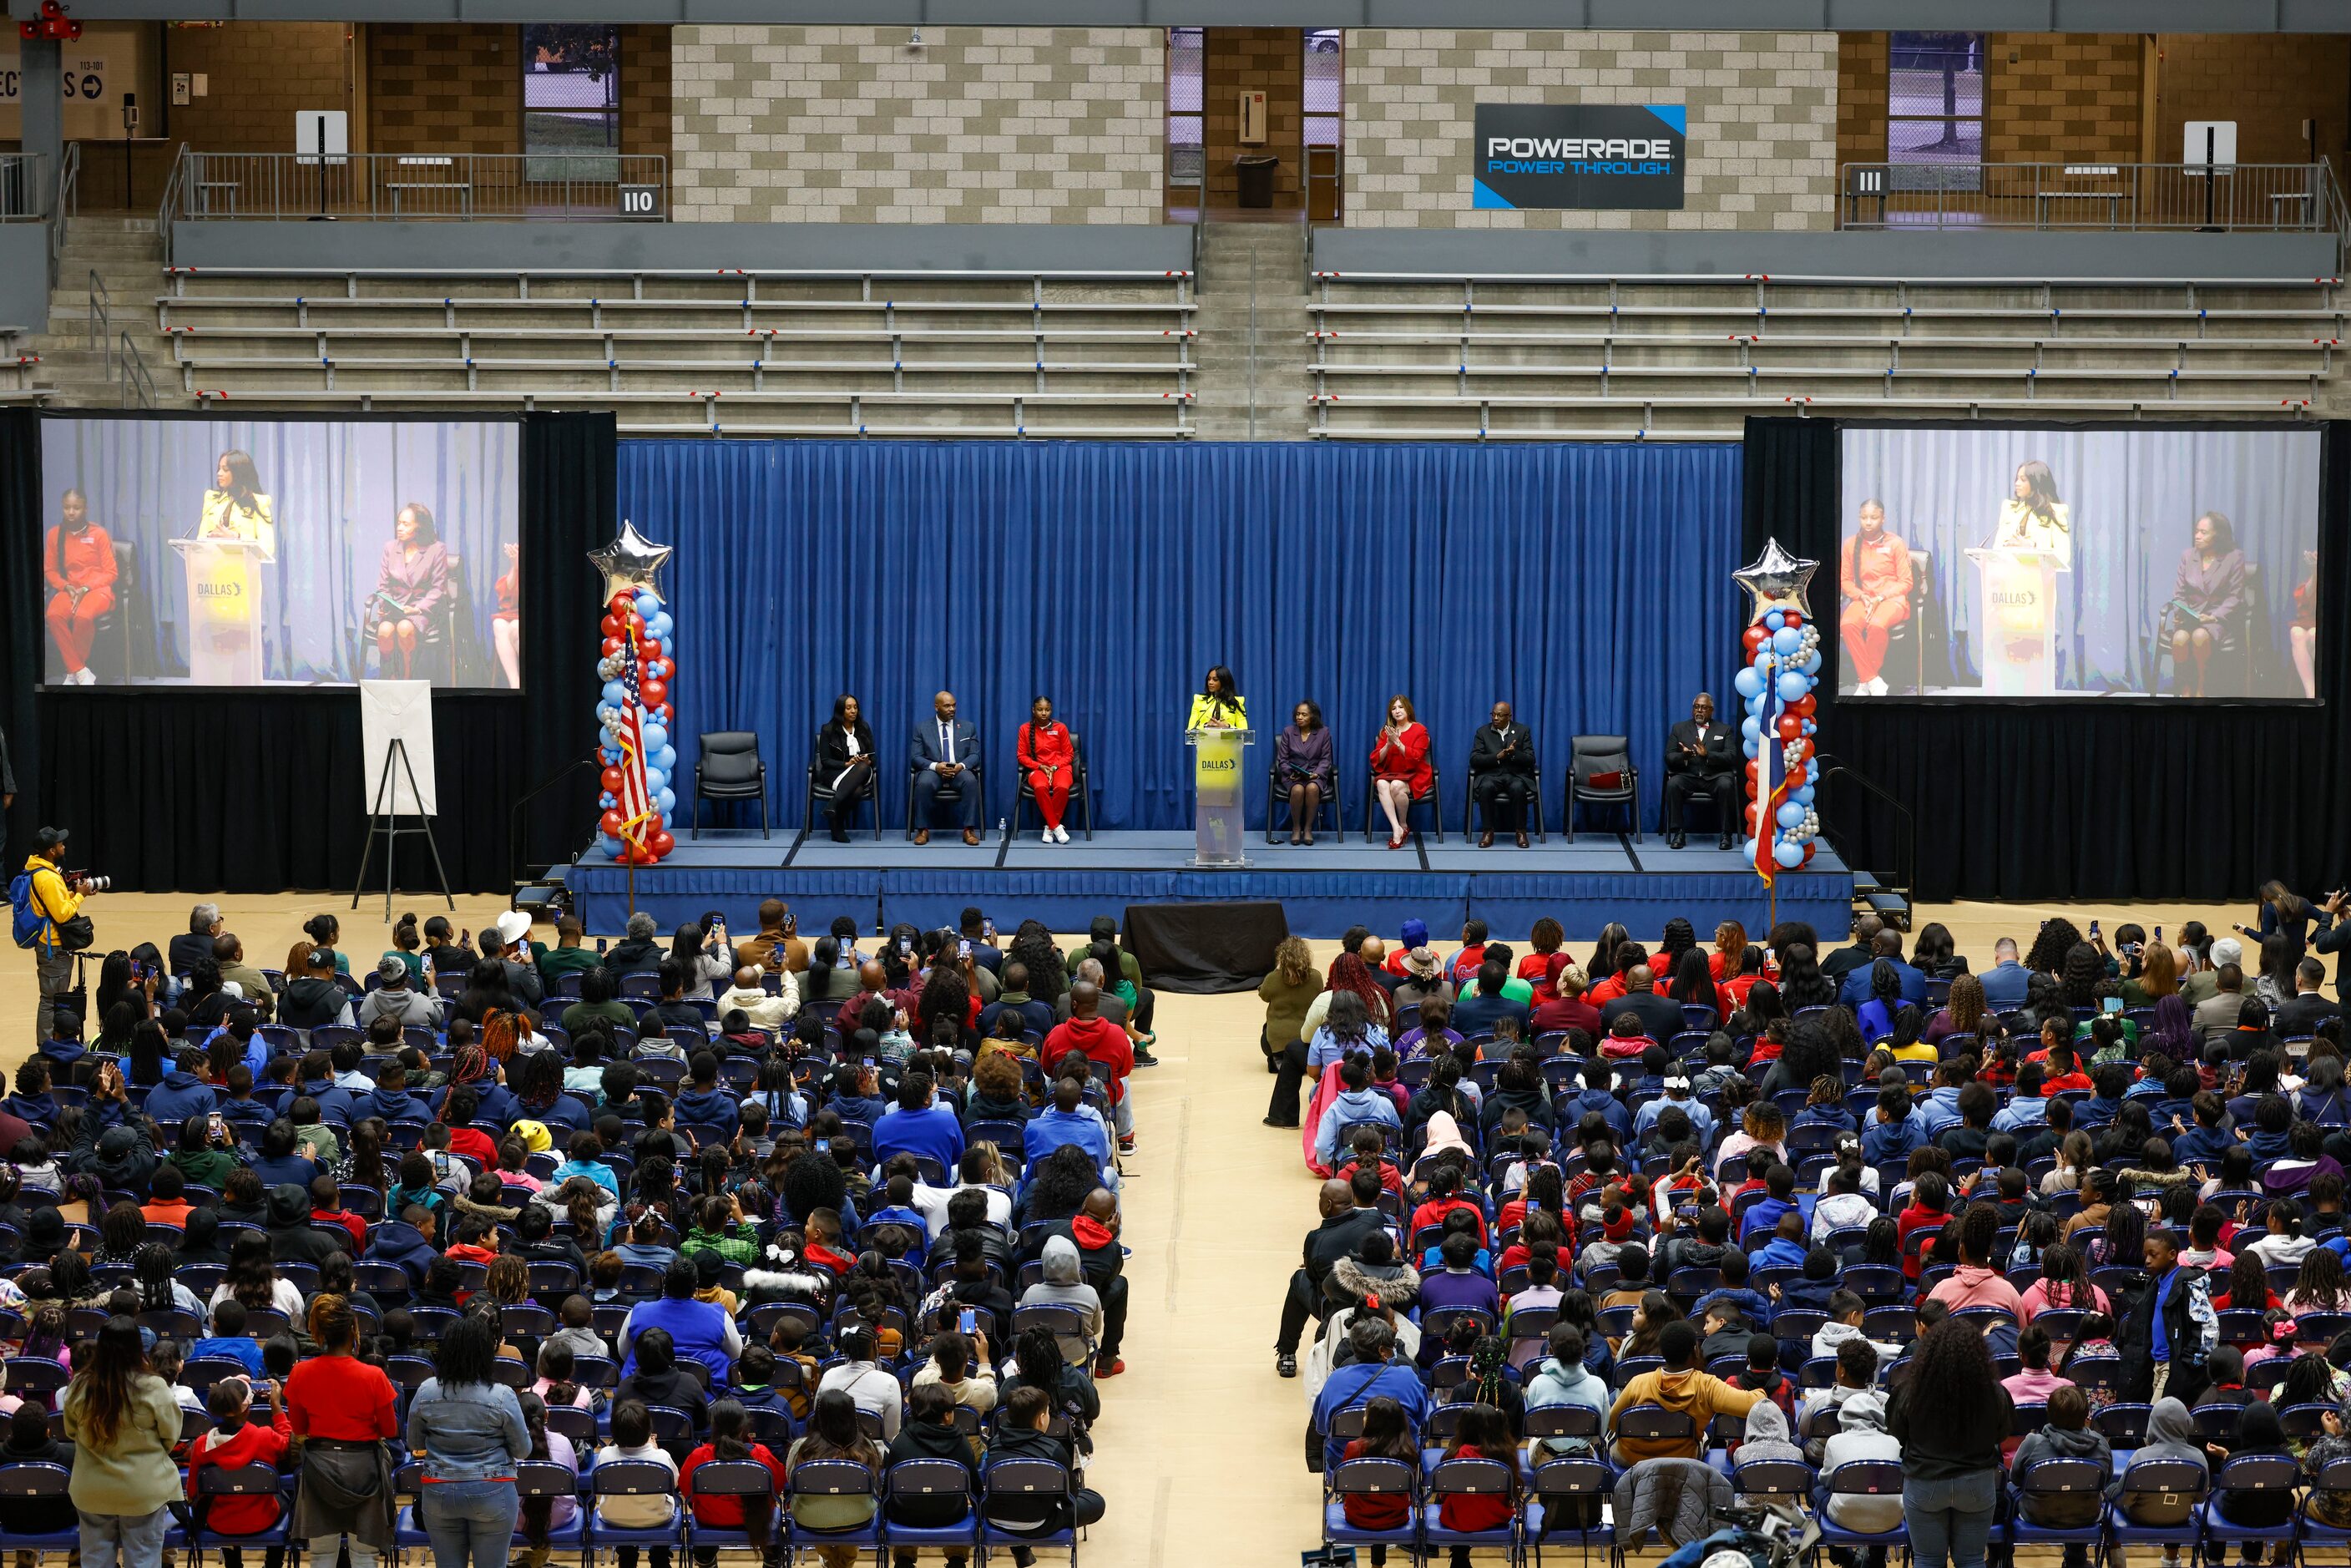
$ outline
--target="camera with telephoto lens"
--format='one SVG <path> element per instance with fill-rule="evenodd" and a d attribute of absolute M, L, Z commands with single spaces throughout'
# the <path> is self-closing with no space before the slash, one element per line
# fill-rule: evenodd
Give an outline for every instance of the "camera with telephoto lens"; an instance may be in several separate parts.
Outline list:
<path fill-rule="evenodd" d="M 70 871 L 64 873 L 64 880 L 79 891 L 87 893 L 110 891 L 110 878 L 86 871 Z"/>

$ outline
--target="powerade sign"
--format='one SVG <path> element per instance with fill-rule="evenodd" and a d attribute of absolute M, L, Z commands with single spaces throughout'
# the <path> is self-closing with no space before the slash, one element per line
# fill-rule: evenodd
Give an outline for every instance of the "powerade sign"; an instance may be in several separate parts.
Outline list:
<path fill-rule="evenodd" d="M 1628 209 L 1680 210 L 1684 205 L 1687 112 L 1681 105 L 1479 105 L 1475 110 L 1474 204 L 1477 209 Z"/>

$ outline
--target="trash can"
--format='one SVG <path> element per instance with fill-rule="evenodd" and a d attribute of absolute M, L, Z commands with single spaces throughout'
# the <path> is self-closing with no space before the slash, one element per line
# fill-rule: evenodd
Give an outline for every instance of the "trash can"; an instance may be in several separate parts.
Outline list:
<path fill-rule="evenodd" d="M 1238 179 L 1239 206 L 1251 209 L 1270 209 L 1273 205 L 1273 181 L 1280 162 L 1275 156 L 1260 155 L 1242 155 L 1235 160 Z"/>

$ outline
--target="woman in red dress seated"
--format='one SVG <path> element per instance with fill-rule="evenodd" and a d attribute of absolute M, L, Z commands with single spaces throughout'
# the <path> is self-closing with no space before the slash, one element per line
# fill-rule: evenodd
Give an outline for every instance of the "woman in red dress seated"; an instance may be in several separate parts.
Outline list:
<path fill-rule="evenodd" d="M 1417 722 L 1410 698 L 1399 693 L 1388 705 L 1388 722 L 1381 728 L 1370 753 L 1375 798 L 1391 824 L 1390 850 L 1400 848 L 1409 834 L 1409 810 L 1414 800 L 1427 798 L 1433 783 L 1428 731 Z"/>
<path fill-rule="evenodd" d="M 1062 822 L 1072 788 L 1074 747 L 1069 729 L 1053 718 L 1053 706 L 1050 699 L 1040 695 L 1032 701 L 1030 722 L 1020 726 L 1017 733 L 1017 760 L 1029 784 L 1044 821 L 1042 841 L 1068 844 L 1070 840 Z"/>

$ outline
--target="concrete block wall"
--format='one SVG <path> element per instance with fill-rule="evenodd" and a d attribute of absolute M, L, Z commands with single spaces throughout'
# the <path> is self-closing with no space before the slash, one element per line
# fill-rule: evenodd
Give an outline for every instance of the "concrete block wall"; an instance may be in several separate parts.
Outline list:
<path fill-rule="evenodd" d="M 673 211 L 680 221 L 955 223 L 961 222 L 1155 223 L 1162 207 L 1165 148 L 1165 33 L 1158 28 L 925 28 L 917 48 L 904 27 L 705 26 L 674 29 Z"/>
<path fill-rule="evenodd" d="M 208 95 L 168 109 L 169 138 L 204 152 L 292 152 L 295 118 L 302 109 L 350 109 L 353 65 L 350 27 L 342 24 L 232 21 L 215 27 L 172 28 L 163 32 L 166 99 L 171 73 L 202 73 L 208 78 Z"/>
<path fill-rule="evenodd" d="M 519 34 L 512 26 L 451 24 L 375 24 L 369 26 L 369 148 L 379 152 L 438 152 L 511 154 L 521 151 Z"/>
<path fill-rule="evenodd" d="M 1362 29 L 1345 37 L 1346 225 L 1353 227 L 1494 227 L 1582 229 L 1826 229 L 1834 225 L 1838 52 L 1834 33 L 1709 33 Z M 1471 206 L 1473 117 L 1478 102 L 1682 103 L 1687 109 L 1688 149 L 1685 208 L 1680 211 L 1478 211 Z"/>
<path fill-rule="evenodd" d="M 2239 126 L 2239 158 L 2247 163 L 2290 163 L 2309 162 L 2311 153 L 2300 122 L 2314 119 L 2318 154 L 2339 159 L 2351 144 L 2351 37 L 2246 35 L 2158 35 L 2156 39 L 2158 94 L 2153 114 L 2151 160 L 2176 160 L 2181 156 L 2184 126 L 2189 120 L 2235 120 Z"/>
<path fill-rule="evenodd" d="M 620 151 L 626 155 L 670 153 L 673 104 L 671 57 L 671 26 L 654 25 L 627 25 L 620 27 L 621 112 Z"/>
<path fill-rule="evenodd" d="M 2139 34 L 1991 34 L 1989 43 L 1985 93 L 1984 159 L 1989 162 L 2123 163 L 2140 162 L 2144 40 Z"/>

